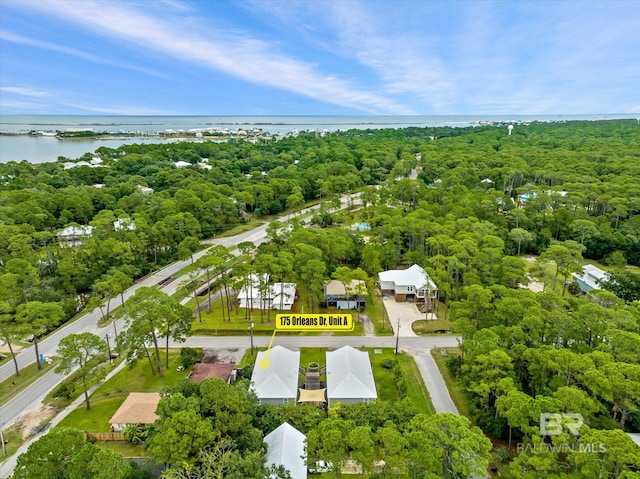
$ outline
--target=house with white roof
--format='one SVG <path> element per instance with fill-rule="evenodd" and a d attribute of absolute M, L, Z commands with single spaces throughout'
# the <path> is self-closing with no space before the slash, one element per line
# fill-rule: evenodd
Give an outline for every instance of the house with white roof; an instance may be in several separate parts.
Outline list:
<path fill-rule="evenodd" d="M 425 302 L 427 298 L 434 299 L 438 297 L 438 290 L 436 285 L 426 272 L 421 266 L 415 264 L 409 268 L 404 270 L 390 270 L 379 273 L 379 283 L 382 295 L 392 293 L 398 302 L 410 301 Z"/>
<path fill-rule="evenodd" d="M 296 283 L 285 283 L 281 282 L 268 284 L 268 276 L 250 275 L 248 283 L 241 288 L 238 293 L 238 299 L 240 307 L 254 309 L 264 309 L 291 310 L 296 297 Z"/>
<path fill-rule="evenodd" d="M 55 235 L 61 245 L 70 246 L 76 246 L 84 242 L 88 238 L 92 236 L 93 226 L 75 225 L 65 227 Z"/>
<path fill-rule="evenodd" d="M 191 163 L 184 161 L 181 160 L 176 162 L 175 161 L 174 166 L 177 168 L 181 168 L 193 166 Z"/>
<path fill-rule="evenodd" d="M 300 356 L 300 351 L 292 351 L 278 345 L 269 350 L 258 352 L 252 375 L 250 388 L 256 395 L 260 404 L 282 404 L 295 403 L 297 399 Z"/>
<path fill-rule="evenodd" d="M 360 351 L 348 345 L 336 350 L 326 352 L 326 385 L 328 405 L 330 408 L 335 401 L 342 404 L 367 403 L 378 398 L 369 355 L 366 351 Z"/>
<path fill-rule="evenodd" d="M 137 185 L 137 189 L 144 195 L 151 194 L 154 192 L 154 189 L 152 188 L 140 185 Z"/>
<path fill-rule="evenodd" d="M 302 433 L 286 422 L 264 437 L 264 441 L 267 445 L 266 462 L 266 467 L 270 467 L 271 465 L 282 466 L 288 471 L 292 479 L 307 479 L 306 456 L 305 446 L 306 440 L 306 436 Z"/>
<path fill-rule="evenodd" d="M 136 225 L 132 218 L 119 218 L 113 223 L 115 232 L 116 231 L 122 230 L 129 231 L 135 231 L 136 229 Z"/>
<path fill-rule="evenodd" d="M 583 293 L 588 293 L 592 290 L 602 289 L 600 283 L 609 279 L 609 274 L 601 269 L 591 264 L 588 264 L 583 267 L 583 273 L 573 273 L 572 276 L 578 283 Z"/>

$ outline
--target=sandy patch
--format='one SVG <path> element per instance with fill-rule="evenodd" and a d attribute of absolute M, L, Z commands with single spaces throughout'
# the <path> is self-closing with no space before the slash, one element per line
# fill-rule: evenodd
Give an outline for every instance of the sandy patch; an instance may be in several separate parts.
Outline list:
<path fill-rule="evenodd" d="M 22 429 L 23 439 L 25 440 L 42 431 L 37 430 L 41 429 L 44 422 L 54 416 L 56 411 L 54 407 L 42 403 L 37 407 L 24 412 L 16 421 L 15 424 L 18 429 Z"/>
<path fill-rule="evenodd" d="M 217 363 L 222 364 L 239 363 L 244 355 L 246 348 L 205 348 L 203 362 Z"/>

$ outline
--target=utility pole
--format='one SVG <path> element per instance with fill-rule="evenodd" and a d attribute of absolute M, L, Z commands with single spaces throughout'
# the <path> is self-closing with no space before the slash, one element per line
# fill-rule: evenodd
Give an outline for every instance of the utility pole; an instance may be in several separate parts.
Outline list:
<path fill-rule="evenodd" d="M 251 354 L 253 357 L 254 351 L 254 347 L 253 334 L 254 324 L 252 321 L 250 324 L 249 331 L 250 329 L 251 347 Z"/>
<path fill-rule="evenodd" d="M 3 424 L 4 424 L 0 419 L 0 440 L 2 443 L 2 448 L 4 456 L 5 458 L 7 455 L 7 454 L 5 442 L 3 432 Z"/>
<path fill-rule="evenodd" d="M 400 323 L 400 317 L 399 319 L 398 317 L 397 322 L 396 340 L 395 355 L 398 355 L 399 337 Z"/>
<path fill-rule="evenodd" d="M 106 333 L 105 336 L 108 348 L 108 359 L 110 363 L 112 363 L 111 352 L 109 337 L 110 337 L 109 333 Z"/>

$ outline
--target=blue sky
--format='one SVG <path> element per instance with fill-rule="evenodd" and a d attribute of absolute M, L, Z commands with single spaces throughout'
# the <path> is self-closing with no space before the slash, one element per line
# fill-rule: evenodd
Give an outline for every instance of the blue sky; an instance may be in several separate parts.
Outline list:
<path fill-rule="evenodd" d="M 143 0 L 137 1 L 97 0 L 1 0 L 0 5 L 0 114 L 369 115 L 431 115 L 640 113 L 640 1 L 453 1 L 241 0 Z"/>

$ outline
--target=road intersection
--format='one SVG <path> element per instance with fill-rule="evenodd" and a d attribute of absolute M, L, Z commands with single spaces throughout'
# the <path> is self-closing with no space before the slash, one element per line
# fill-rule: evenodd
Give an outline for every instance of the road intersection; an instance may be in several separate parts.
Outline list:
<path fill-rule="evenodd" d="M 413 355 L 429 390 L 436 412 L 457 412 L 435 363 L 430 355 L 430 350 L 436 346 L 451 347 L 458 345 L 457 338 L 452 336 L 440 336 L 438 337 L 400 337 L 400 348 Z M 14 423 L 19 416 L 26 411 L 39 406 L 44 397 L 60 383 L 66 376 L 49 371 L 0 407 L 0 419 L 6 428 Z M 292 349 L 303 347 L 315 347 L 338 348 L 347 344 L 356 347 L 396 347 L 396 338 L 388 336 L 282 336 L 277 337 L 276 343 Z M 102 327 L 97 325 L 102 313 L 98 308 L 67 324 L 39 342 L 39 350 L 42 355 L 56 355 L 59 341 L 66 336 L 83 332 L 90 332 L 102 337 L 114 333 L 114 325 Z M 240 347 L 245 348 L 249 347 L 249 337 L 229 336 L 231 337 L 189 337 L 185 343 L 169 343 L 172 347 L 225 348 Z M 173 277 L 180 271 L 191 264 L 191 259 L 173 263 L 141 279 L 123 294 L 125 302 L 140 287 L 157 285 L 168 278 Z M 244 233 L 231 237 L 213 238 L 202 243 L 227 246 L 231 251 L 240 243 L 248 241 L 252 242 L 257 246 L 266 240 L 266 232 L 268 224 L 264 224 Z M 36 361 L 33 347 L 26 347 L 16 357 L 20 369 Z M 15 374 L 13 361 L 8 361 L 0 367 L 0 382 Z M 174 295 L 182 282 L 175 280 L 166 283 L 160 288 L 169 295 Z M 312 217 L 305 215 L 320 207 L 316 205 L 303 210 L 298 214 L 304 223 L 308 223 Z M 258 336 L 253 339 L 258 347 L 267 347 L 270 338 L 266 336 Z M 343 208 L 354 203 L 353 198 L 343 197 L 342 202 Z M 207 253 L 208 247 L 194 254 L 194 261 Z M 115 324 L 115 330 L 122 331 L 124 324 L 123 320 L 117 320 Z M 289 221 L 295 215 L 289 215 L 278 219 L 281 223 Z M 3 476 L 8 467 L 6 462 L 2 468 Z M 114 299 L 114 306 L 119 306 L 121 301 Z"/>

